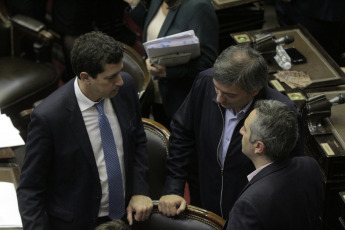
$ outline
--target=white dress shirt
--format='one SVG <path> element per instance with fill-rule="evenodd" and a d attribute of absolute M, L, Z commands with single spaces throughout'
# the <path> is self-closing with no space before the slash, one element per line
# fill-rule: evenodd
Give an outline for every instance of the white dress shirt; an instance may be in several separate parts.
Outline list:
<path fill-rule="evenodd" d="M 78 82 L 76 77 L 74 84 L 74 87 L 77 100 L 80 109 L 82 114 L 87 131 L 90 140 L 99 174 L 102 190 L 102 195 L 100 208 L 98 216 L 108 216 L 109 212 L 108 201 L 109 203 L 108 181 L 103 149 L 101 141 L 101 137 L 98 120 L 98 110 L 93 106 L 97 103 L 92 101 L 83 94 L 79 87 Z M 124 159 L 123 142 L 122 135 L 119 123 L 117 117 L 115 109 L 113 107 L 109 98 L 104 98 L 104 110 L 107 117 L 111 126 L 115 140 L 118 155 L 122 174 L 123 185 L 124 195 L 125 193 L 125 182 Z"/>

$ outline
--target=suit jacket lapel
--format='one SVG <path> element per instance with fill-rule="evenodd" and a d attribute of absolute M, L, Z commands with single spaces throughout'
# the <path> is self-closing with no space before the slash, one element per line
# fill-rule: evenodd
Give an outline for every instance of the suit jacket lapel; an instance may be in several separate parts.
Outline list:
<path fill-rule="evenodd" d="M 169 29 L 173 21 L 178 10 L 179 9 L 172 11 L 170 9 L 165 20 L 159 33 L 158 37 L 161 37 L 166 36 Z"/>
<path fill-rule="evenodd" d="M 152 1 L 151 4 L 151 9 L 148 13 L 146 21 L 144 28 L 143 40 L 144 42 L 146 41 L 147 33 L 147 28 L 149 24 L 152 20 L 156 14 L 159 9 L 160 11 L 160 8 L 162 1 Z M 166 18 L 158 35 L 158 37 L 161 37 L 166 36 L 169 29 L 178 10 L 173 11 L 169 10 L 169 11 Z"/>
<path fill-rule="evenodd" d="M 269 165 L 263 169 L 256 175 L 253 177 L 251 181 L 247 183 L 247 184 L 241 192 L 238 197 L 240 197 L 243 192 L 249 187 L 261 179 L 271 174 L 284 168 L 289 164 L 291 160 L 290 159 L 286 159 L 286 160 L 279 162 L 275 162 Z"/>
<path fill-rule="evenodd" d="M 144 42 L 148 41 L 146 40 L 147 36 L 147 30 L 149 23 L 151 23 L 152 20 L 156 14 L 157 10 L 159 10 L 160 6 L 162 2 L 163 1 L 152 1 L 151 4 L 150 9 L 147 15 L 144 27 L 143 40 Z"/>
<path fill-rule="evenodd" d="M 74 87 L 74 79 L 69 82 L 67 93 L 64 96 L 66 97 L 65 101 L 67 102 L 66 109 L 67 116 L 67 120 L 75 136 L 78 143 L 83 151 L 85 157 L 87 161 L 90 165 L 94 176 L 99 180 L 99 176 L 95 158 L 91 144 L 85 125 L 75 94 Z"/>

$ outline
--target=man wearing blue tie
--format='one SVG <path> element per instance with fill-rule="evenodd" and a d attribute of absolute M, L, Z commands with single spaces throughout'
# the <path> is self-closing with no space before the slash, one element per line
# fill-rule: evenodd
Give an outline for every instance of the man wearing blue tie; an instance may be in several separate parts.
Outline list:
<path fill-rule="evenodd" d="M 77 77 L 73 79 L 44 100 L 32 113 L 24 162 L 17 192 L 20 211 L 24 229 L 28 230 L 37 229 L 59 229 L 64 230 L 93 229 L 98 225 L 112 219 L 127 219 L 130 225 L 134 220 L 139 221 L 147 219 L 152 212 L 152 201 L 148 196 L 149 192 L 148 179 L 148 164 L 146 152 L 146 138 L 141 119 L 138 97 L 131 77 L 126 73 L 121 72 L 123 65 L 122 61 L 123 51 L 121 45 L 112 38 L 100 32 L 90 32 L 78 38 L 71 52 L 71 62 L 73 70 Z"/>

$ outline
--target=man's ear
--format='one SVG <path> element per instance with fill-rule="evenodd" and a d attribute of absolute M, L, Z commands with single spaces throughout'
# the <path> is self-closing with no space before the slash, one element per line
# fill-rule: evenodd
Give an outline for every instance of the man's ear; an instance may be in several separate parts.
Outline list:
<path fill-rule="evenodd" d="M 265 146 L 263 142 L 261 141 L 257 141 L 255 144 L 255 148 L 254 150 L 255 154 L 261 155 L 264 151 L 265 150 Z"/>
<path fill-rule="evenodd" d="M 80 75 L 80 79 L 84 82 L 88 84 L 90 81 L 91 76 L 86 72 L 81 72 Z"/>
<path fill-rule="evenodd" d="M 251 96 L 255 97 L 260 91 L 261 90 L 257 90 L 253 92 L 252 91 Z"/>

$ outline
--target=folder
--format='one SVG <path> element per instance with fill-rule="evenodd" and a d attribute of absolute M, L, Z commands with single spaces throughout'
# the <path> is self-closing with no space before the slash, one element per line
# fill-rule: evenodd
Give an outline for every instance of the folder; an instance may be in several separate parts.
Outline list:
<path fill-rule="evenodd" d="M 198 37 L 196 37 L 193 30 L 187 31 L 164 37 L 152 40 L 144 43 L 144 47 L 147 54 L 152 63 L 155 63 L 166 66 L 174 66 L 186 63 L 188 63 L 190 59 L 200 56 L 200 46 Z"/>

